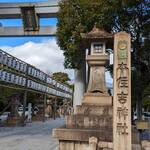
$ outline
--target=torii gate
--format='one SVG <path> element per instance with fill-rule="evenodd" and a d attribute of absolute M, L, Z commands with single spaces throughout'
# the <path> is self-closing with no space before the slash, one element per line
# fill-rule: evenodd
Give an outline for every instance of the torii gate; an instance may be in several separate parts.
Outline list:
<path fill-rule="evenodd" d="M 23 21 L 23 26 L 21 27 L 6 27 L 4 26 L 0 27 L 0 37 L 9 37 L 13 36 L 17 37 L 22 36 L 54 36 L 56 32 L 56 26 L 40 26 L 39 21 L 40 18 L 52 18 L 57 17 L 58 10 L 59 10 L 58 6 L 58 2 L 61 0 L 57 0 L 50 2 L 46 2 L 36 3 L 38 2 L 32 3 L 0 3 L 0 19 L 22 19 Z"/>
<path fill-rule="evenodd" d="M 40 26 L 39 21 L 40 18 L 53 18 L 57 17 L 57 15 L 59 8 L 58 3 L 62 0 L 51 0 L 47 2 L 18 3 L 0 3 L 0 19 L 22 19 L 23 21 L 23 26 L 19 27 L 15 27 L 1 26 L 0 29 L 0 37 L 20 37 L 27 36 L 25 37 L 34 36 L 55 36 L 57 28 L 55 27 L 57 26 Z M 74 100 L 74 106 L 79 105 L 81 104 L 81 100 L 85 91 L 85 70 L 83 69 L 79 70 L 75 70 L 75 81 Z"/>

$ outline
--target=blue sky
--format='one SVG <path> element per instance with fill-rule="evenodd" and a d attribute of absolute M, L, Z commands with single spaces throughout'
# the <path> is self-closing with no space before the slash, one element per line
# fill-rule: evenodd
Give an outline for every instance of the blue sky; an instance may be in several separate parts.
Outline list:
<path fill-rule="evenodd" d="M 11 37 L 3 38 L 5 37 L 0 37 L 0 48 L 18 58 L 28 63 L 33 65 L 47 73 L 62 71 L 63 72 L 67 72 L 70 76 L 71 79 L 73 79 L 73 72 L 69 70 L 64 69 L 63 65 L 64 59 L 63 53 L 59 48 L 56 42 L 56 41 L 55 37 Z M 20 19 L 0 19 L 0 23 L 4 26 L 22 26 L 22 20 Z M 53 26 L 57 24 L 57 19 L 55 18 L 47 19 L 40 19 L 40 24 L 41 26 L 45 26 L 52 25 Z M 44 0 L 0 0 L 0 2 L 39 2 L 46 1 Z M 55 0 L 48 0 L 51 2 L 55 2 Z"/>
<path fill-rule="evenodd" d="M 74 77 L 73 71 L 68 70 L 64 69 L 63 64 L 64 58 L 63 53 L 59 48 L 56 43 L 55 37 L 11 37 L 3 38 L 5 37 L 0 37 L 0 48 L 25 61 L 37 67 L 46 72 L 56 72 L 58 71 L 67 72 L 72 80 Z M 1 22 L 3 26 L 22 26 L 22 20 L 20 19 L 0 19 L 0 24 Z M 57 20 L 56 18 L 50 19 L 40 19 L 40 25 L 44 26 L 51 25 L 53 25 L 52 26 L 57 24 Z M 46 1 L 55 2 L 55 0 L 0 0 L 0 2 L 42 2 Z M 107 82 L 112 83 L 112 78 L 111 78 L 109 73 L 107 71 L 106 79 L 107 77 Z"/>
<path fill-rule="evenodd" d="M 38 42 L 40 42 L 44 40 L 44 41 L 51 38 L 56 38 L 54 37 L 18 37 L 20 38 L 16 37 L 11 37 L 3 38 L 5 37 L 0 37 L 0 46 L 7 46 L 5 45 L 11 46 L 15 46 L 23 44 L 29 41 Z M 0 19 L 0 24 L 1 22 L 3 26 L 22 26 L 22 22 L 21 19 Z M 40 23 L 42 26 L 51 25 L 56 25 L 57 23 L 57 19 L 55 18 L 51 18 L 53 19 L 40 19 Z"/>

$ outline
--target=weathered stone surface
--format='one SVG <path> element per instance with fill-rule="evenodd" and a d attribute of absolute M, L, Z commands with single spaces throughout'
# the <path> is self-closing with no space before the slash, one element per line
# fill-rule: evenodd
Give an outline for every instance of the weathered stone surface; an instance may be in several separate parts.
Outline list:
<path fill-rule="evenodd" d="M 131 142 L 131 38 L 129 34 L 125 32 L 120 32 L 116 34 L 115 33 L 114 40 L 114 87 L 113 108 L 113 136 L 114 146 L 114 150 L 130 150 L 132 149 Z"/>
<path fill-rule="evenodd" d="M 113 147 L 113 143 L 111 142 L 99 141 L 98 146 L 100 148 L 106 148 L 109 149 L 107 148 L 112 149 Z"/>
<path fill-rule="evenodd" d="M 106 106 L 112 106 L 112 97 L 110 96 L 108 96 L 104 94 L 103 95 L 98 93 L 86 93 L 84 96 L 83 103 L 82 101 L 83 106 L 85 104 L 93 105 Z"/>
<path fill-rule="evenodd" d="M 89 150 L 96 150 L 97 149 L 98 139 L 95 137 L 90 137 L 89 140 Z"/>
<path fill-rule="evenodd" d="M 101 115 L 105 115 L 112 116 L 113 114 L 112 106 L 104 106 L 90 105 L 79 105 L 81 106 L 77 106 L 76 110 L 76 114 L 79 115 L 79 114 L 84 115 L 96 115 L 100 116 Z"/>
<path fill-rule="evenodd" d="M 59 141 L 59 146 L 61 150 L 74 150 L 74 142 L 70 142 L 69 140 L 66 144 L 66 141 Z"/>
<path fill-rule="evenodd" d="M 53 135 L 54 137 L 60 139 L 58 140 L 71 141 L 80 141 L 81 143 L 86 141 L 90 141 L 89 140 L 90 137 L 94 137 L 98 138 L 98 140 L 109 142 L 112 142 L 112 130 L 106 129 L 108 130 L 104 129 L 106 130 L 102 129 L 101 130 L 87 129 L 74 129 L 62 128 L 58 128 L 53 130 Z"/>
<path fill-rule="evenodd" d="M 74 115 L 70 116 L 67 116 L 67 120 L 66 127 L 69 128 L 77 128 L 90 129 L 94 128 L 95 129 L 99 129 L 103 128 L 104 129 L 109 129 L 107 128 L 111 129 L 112 127 L 112 116 L 102 115 L 101 116 L 95 115 Z"/>
<path fill-rule="evenodd" d="M 106 39 L 104 40 L 108 39 L 106 40 L 111 39 L 112 42 L 113 36 L 112 34 L 107 32 L 103 29 L 97 28 L 95 25 L 92 30 L 88 33 L 82 33 L 81 35 L 83 39 L 89 39 L 93 40 L 93 38 L 95 42 L 95 39 L 99 39 L 103 40 Z"/>
<path fill-rule="evenodd" d="M 148 141 L 144 140 L 143 142 L 142 140 L 142 146 L 143 150 L 150 150 L 150 141 Z"/>
<path fill-rule="evenodd" d="M 59 142 L 60 144 L 59 143 L 60 150 L 113 150 L 113 143 L 111 142 L 105 142 L 101 141 L 98 143 L 92 144 L 89 138 L 89 142 L 84 142 L 74 141 L 72 142 L 68 141 L 64 141 L 60 140 Z M 132 150 L 141 150 L 143 149 L 141 149 L 141 145 L 137 144 L 132 144 Z M 143 150 L 148 150 L 149 150 L 149 147 L 145 147 Z"/>
<path fill-rule="evenodd" d="M 139 144 L 132 144 L 132 150 L 142 150 L 141 147 L 141 145 Z"/>
<path fill-rule="evenodd" d="M 90 150 L 92 149 L 89 149 L 89 145 L 88 142 L 81 142 L 83 143 L 79 142 L 75 142 L 75 145 L 74 150 Z"/>
<path fill-rule="evenodd" d="M 146 147 L 144 148 L 142 149 L 144 150 L 150 150 L 150 147 Z"/>
<path fill-rule="evenodd" d="M 92 129 L 99 129 L 103 128 L 104 129 L 108 129 L 106 128 L 112 129 L 112 106 L 98 106 L 93 104 L 93 105 L 84 104 L 80 106 L 77 106 L 76 110 L 76 114 L 75 115 L 67 116 L 66 127 L 69 128 L 75 128 Z"/>
<path fill-rule="evenodd" d="M 108 60 L 108 56 L 105 54 L 103 54 L 98 55 L 91 55 L 87 56 L 86 60 L 90 67 L 90 75 L 89 82 L 88 86 L 87 93 L 98 93 L 102 96 L 109 96 L 108 91 L 107 87 L 106 89 L 105 74 L 105 68 L 104 66 L 105 64 Z"/>

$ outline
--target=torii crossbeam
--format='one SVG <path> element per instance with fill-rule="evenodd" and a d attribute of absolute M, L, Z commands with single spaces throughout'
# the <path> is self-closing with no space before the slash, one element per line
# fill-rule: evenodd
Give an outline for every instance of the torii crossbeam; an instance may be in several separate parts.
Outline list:
<path fill-rule="evenodd" d="M 0 19 L 22 19 L 23 21 L 23 26 L 19 27 L 12 27 L 4 26 L 0 27 L 0 37 L 11 37 L 16 36 L 14 37 L 25 36 L 54 36 L 56 32 L 56 26 L 40 26 L 39 21 L 40 18 L 53 18 L 57 17 L 57 14 L 59 9 L 58 4 L 60 0 L 56 0 L 54 1 L 34 3 L 0 3 Z"/>

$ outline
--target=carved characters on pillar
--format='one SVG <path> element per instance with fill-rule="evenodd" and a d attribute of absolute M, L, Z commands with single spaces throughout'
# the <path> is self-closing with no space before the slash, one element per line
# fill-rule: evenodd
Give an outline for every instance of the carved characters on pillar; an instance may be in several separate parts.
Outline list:
<path fill-rule="evenodd" d="M 118 42 L 118 59 L 127 59 L 127 53 L 128 55 L 127 50 L 127 41 L 126 40 L 122 40 Z"/>
<path fill-rule="evenodd" d="M 117 115 L 119 118 L 119 120 L 124 119 L 122 120 L 126 120 L 126 118 L 128 115 L 128 109 L 125 107 L 118 107 L 117 110 Z"/>
<path fill-rule="evenodd" d="M 119 41 L 118 44 L 118 66 L 116 70 L 117 72 L 116 76 L 117 76 L 116 80 L 118 92 L 117 93 L 117 99 L 118 103 L 117 112 L 117 133 L 120 135 L 127 135 L 128 133 L 127 119 L 128 115 L 128 107 L 127 109 L 126 104 L 128 100 L 128 95 L 129 79 L 128 80 L 129 74 L 129 69 L 127 65 L 127 57 L 128 59 L 127 50 L 127 41 Z"/>
<path fill-rule="evenodd" d="M 118 96 L 118 100 L 120 103 L 121 104 L 125 104 L 127 100 L 127 95 L 129 95 L 123 92 L 125 91 L 121 91 L 121 93 L 118 93 L 117 96 Z"/>
<path fill-rule="evenodd" d="M 128 130 L 128 127 L 126 123 L 117 123 L 117 131 L 119 135 L 127 135 L 128 133 L 127 128 Z"/>

